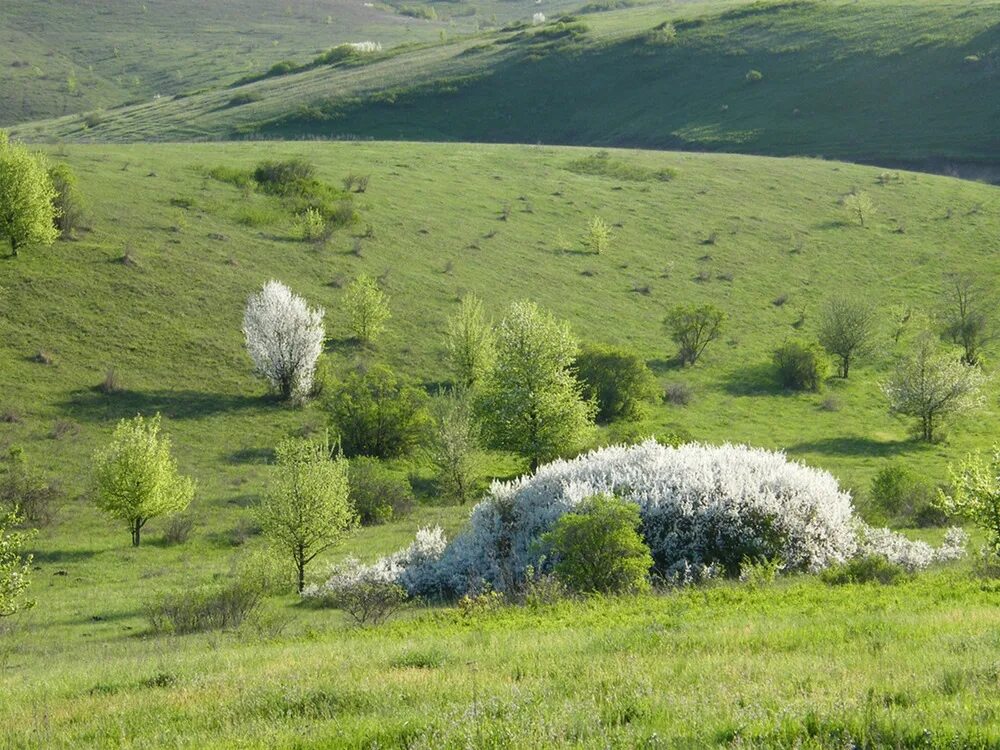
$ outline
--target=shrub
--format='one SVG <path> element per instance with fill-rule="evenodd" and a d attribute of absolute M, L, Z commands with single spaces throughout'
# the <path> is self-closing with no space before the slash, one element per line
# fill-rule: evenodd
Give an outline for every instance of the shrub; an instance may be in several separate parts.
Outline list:
<path fill-rule="evenodd" d="M 940 493 L 938 501 L 941 508 L 950 514 L 964 516 L 985 532 L 988 544 L 993 553 L 1000 557 L 1000 464 L 1000 446 L 994 446 L 991 455 L 985 460 L 977 453 L 968 456 L 956 466 L 948 466 L 952 487 L 951 494 Z"/>
<path fill-rule="evenodd" d="M 342 610 L 359 626 L 370 624 L 377 625 L 383 623 L 406 603 L 408 597 L 405 589 L 397 583 L 371 575 L 353 558 L 349 558 L 339 566 L 332 569 L 330 577 L 323 586 L 305 592 L 306 601 L 321 607 L 330 607 Z"/>
<path fill-rule="evenodd" d="M 891 585 L 899 582 L 907 577 L 907 570 L 901 565 L 893 563 L 881 555 L 866 555 L 832 566 L 821 573 L 822 580 L 831 585 L 842 585 L 874 582 L 885 585 Z"/>
<path fill-rule="evenodd" d="M 374 343 L 381 335 L 391 314 L 386 296 L 376 281 L 366 274 L 360 274 L 346 289 L 343 296 L 343 303 L 349 322 L 352 334 L 357 341 L 366 344 Z"/>
<path fill-rule="evenodd" d="M 581 383 L 584 399 L 597 403 L 597 420 L 604 423 L 622 419 L 640 419 L 644 412 L 644 404 L 655 399 L 657 395 L 657 383 L 652 373 L 639 355 L 626 349 L 603 345 L 589 345 L 576 356 L 575 365 L 577 376 Z"/>
<path fill-rule="evenodd" d="M 774 353 L 773 358 L 779 382 L 783 387 L 795 390 L 804 390 L 819 391 L 828 371 L 828 363 L 822 350 L 817 344 L 790 340 L 778 348 Z"/>
<path fill-rule="evenodd" d="M 594 216 L 589 223 L 587 233 L 584 240 L 584 246 L 591 252 L 595 254 L 603 254 L 609 247 L 611 239 L 610 227 L 600 216 Z"/>
<path fill-rule="evenodd" d="M 375 459 L 361 456 L 350 460 L 348 473 L 349 485 L 348 496 L 363 526 L 380 525 L 410 513 L 414 503 L 413 491 L 408 482 L 396 478 Z"/>
<path fill-rule="evenodd" d="M 873 509 L 883 517 L 893 521 L 899 525 L 942 525 L 945 516 L 933 506 L 935 495 L 934 488 L 922 481 L 902 464 L 889 464 L 881 469 L 873 478 L 870 493 L 870 497 Z"/>
<path fill-rule="evenodd" d="M 20 531 L 15 528 L 23 521 L 15 511 L 7 513 L 0 513 L 0 618 L 8 617 L 33 606 L 34 602 L 25 598 L 30 581 L 32 566 L 32 555 L 26 552 L 27 547 L 34 537 L 35 531 Z"/>
<path fill-rule="evenodd" d="M 281 161 L 267 161 L 259 163 L 255 168 L 252 175 L 255 182 L 263 192 L 281 196 L 287 196 L 301 194 L 311 181 L 315 180 L 315 167 L 311 164 L 298 158 Z"/>
<path fill-rule="evenodd" d="M 104 378 L 99 387 L 102 393 L 109 395 L 120 393 L 124 388 L 121 377 L 116 368 L 112 367 L 107 370 Z"/>
<path fill-rule="evenodd" d="M 55 210 L 54 224 L 62 237 L 72 237 L 75 231 L 79 228 L 83 215 L 82 199 L 77 184 L 76 176 L 66 164 L 55 164 L 47 170 L 55 192 L 53 200 L 53 206 Z"/>
<path fill-rule="evenodd" d="M 722 326 L 726 318 L 726 314 L 712 305 L 677 305 L 669 312 L 664 323 L 673 341 L 679 346 L 678 357 L 682 365 L 694 364 L 709 344 L 721 335 Z"/>
<path fill-rule="evenodd" d="M 363 456 L 378 458 L 393 458 L 407 455 L 420 443 L 426 432 L 428 422 L 426 394 L 400 377 L 385 365 L 375 365 L 370 368 L 358 367 L 340 382 L 332 385 L 324 399 L 325 408 L 335 433 L 339 435 L 342 448 L 348 457 Z"/>
<path fill-rule="evenodd" d="M 10 449 L 6 470 L 0 477 L 0 513 L 10 511 L 35 526 L 44 526 L 52 522 L 56 512 L 56 503 L 63 494 L 57 483 L 47 479 L 43 474 L 29 463 L 22 449 L 15 447 Z"/>
<path fill-rule="evenodd" d="M 693 399 L 693 392 L 690 386 L 682 382 L 674 382 L 666 385 L 664 389 L 664 400 L 668 403 L 677 406 L 687 406 Z"/>
<path fill-rule="evenodd" d="M 745 80 L 750 83 L 755 83 L 763 80 L 764 76 L 760 71 L 755 69 L 750 69 L 745 75 Z"/>
<path fill-rule="evenodd" d="M 523 588 L 529 569 L 543 575 L 553 567 L 538 540 L 564 515 L 595 494 L 613 494 L 637 505 L 642 518 L 642 534 L 652 553 L 655 576 L 680 583 L 723 575 L 738 576 L 745 559 L 778 561 L 786 572 L 817 571 L 860 555 L 879 554 L 911 571 L 961 555 L 960 531 L 947 534 L 946 544 L 936 550 L 923 542 L 912 542 L 890 530 L 867 527 L 854 516 L 850 500 L 829 473 L 787 461 L 783 454 L 739 446 L 708 446 L 689 443 L 673 449 L 648 441 L 638 446 L 605 448 L 577 458 L 548 464 L 532 476 L 494 485 L 490 495 L 474 508 L 468 529 L 426 566 L 410 567 L 399 581 L 412 594 L 462 594 L 489 586 L 505 593 Z"/>
<path fill-rule="evenodd" d="M 328 236 L 326 232 L 327 226 L 322 214 L 318 209 L 310 207 L 295 218 L 294 226 L 296 235 L 304 241 L 311 242 L 327 238 Z"/>
<path fill-rule="evenodd" d="M 163 532 L 163 542 L 171 546 L 183 544 L 187 542 L 193 529 L 194 523 L 193 518 L 188 515 L 179 515 L 171 518 Z"/>
<path fill-rule="evenodd" d="M 433 433 L 427 448 L 428 455 L 435 468 L 438 488 L 445 498 L 463 504 L 478 492 L 482 476 L 482 463 L 479 452 L 479 427 L 474 417 L 471 400 L 467 393 L 451 391 L 440 396 L 434 401 L 432 409 Z"/>
<path fill-rule="evenodd" d="M 541 539 L 556 560 L 554 567 L 557 576 L 572 589 L 579 592 L 628 593 L 649 589 L 648 573 L 653 563 L 649 548 L 638 531 L 641 521 L 638 506 L 609 495 L 600 494 L 585 499 L 571 512 L 564 514 Z"/>

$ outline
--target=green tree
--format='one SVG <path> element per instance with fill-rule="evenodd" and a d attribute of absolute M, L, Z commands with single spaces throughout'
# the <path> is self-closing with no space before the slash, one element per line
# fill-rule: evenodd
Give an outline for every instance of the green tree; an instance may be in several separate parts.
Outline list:
<path fill-rule="evenodd" d="M 26 591 L 30 583 L 32 556 L 25 553 L 25 548 L 34 535 L 34 531 L 19 531 L 15 529 L 21 519 L 14 511 L 0 516 L 0 617 L 6 617 L 33 606 L 33 603 L 25 598 Z"/>
<path fill-rule="evenodd" d="M 541 461 L 552 459 L 564 451 L 580 447 L 592 432 L 594 409 L 582 396 L 581 385 L 571 370 L 578 346 L 566 323 L 556 321 L 552 315 L 542 311 L 531 301 L 514 302 L 497 330 L 497 351 L 495 363 L 476 397 L 476 410 L 482 426 L 484 440 L 488 446 L 521 454 L 528 459 L 532 470 L 536 469 Z"/>
<path fill-rule="evenodd" d="M 55 209 L 54 216 L 54 223 L 62 237 L 71 237 L 83 219 L 83 204 L 78 185 L 76 176 L 66 164 L 59 163 L 51 166 L 48 172 L 54 191 L 53 205 Z"/>
<path fill-rule="evenodd" d="M 425 393 L 398 376 L 385 365 L 355 368 L 343 380 L 324 390 L 324 403 L 333 430 L 339 437 L 343 450 L 348 457 L 363 455 L 378 458 L 394 458 L 408 454 L 420 443 L 426 432 L 428 421 Z"/>
<path fill-rule="evenodd" d="M 375 280 L 365 274 L 361 274 L 346 288 L 344 296 L 344 305 L 353 335 L 360 342 L 366 344 L 374 343 L 384 331 L 387 322 L 391 315 L 386 297 Z"/>
<path fill-rule="evenodd" d="M 788 341 L 776 349 L 773 355 L 773 360 L 777 370 L 778 380 L 783 387 L 795 390 L 819 391 L 828 373 L 828 362 L 821 348 L 815 342 Z"/>
<path fill-rule="evenodd" d="M 603 254 L 609 247 L 611 239 L 611 233 L 608 225 L 600 216 L 594 216 L 589 223 L 587 234 L 584 240 L 585 247 L 595 254 Z"/>
<path fill-rule="evenodd" d="M 584 398 L 597 403 L 597 421 L 606 423 L 621 419 L 638 419 L 643 417 L 643 406 L 657 396 L 657 381 L 641 357 L 636 353 L 623 348 L 604 345 L 587 345 L 577 357 L 575 365 L 578 377 L 582 384 Z"/>
<path fill-rule="evenodd" d="M 0 130 L 0 236 L 8 238 L 13 256 L 17 256 L 21 247 L 34 243 L 50 245 L 57 239 L 56 212 L 53 204 L 56 194 L 50 178 L 41 158 L 32 155 L 24 145 L 11 143 L 7 134 Z"/>
<path fill-rule="evenodd" d="M 474 295 L 470 294 L 462 298 L 460 309 L 448 322 L 447 345 L 449 359 L 463 386 L 470 387 L 476 384 L 490 368 L 495 352 L 492 325 L 485 312 L 482 301 Z"/>
<path fill-rule="evenodd" d="M 819 342 L 828 353 L 838 359 L 838 371 L 841 378 L 848 378 L 851 363 L 871 352 L 875 333 L 876 315 L 875 309 L 864 301 L 845 296 L 837 296 L 828 300 L 821 313 L 818 338 Z"/>
<path fill-rule="evenodd" d="M 255 513 L 264 534 L 279 553 L 290 558 L 295 567 L 299 592 L 303 591 L 306 566 L 320 554 L 338 543 L 357 523 L 357 516 L 349 501 L 348 464 L 344 458 L 332 452 L 328 439 L 287 439 L 276 447 L 276 465 L 272 482 Z"/>
<path fill-rule="evenodd" d="M 954 273 L 946 276 L 946 286 L 941 313 L 942 337 L 963 348 L 962 361 L 968 365 L 979 365 L 982 348 L 996 337 L 996 295 L 994 290 L 982 281 L 981 277 L 970 273 Z"/>
<path fill-rule="evenodd" d="M 985 461 L 978 452 L 968 456 L 956 466 L 949 466 L 952 491 L 950 495 L 939 490 L 938 505 L 945 513 L 966 517 L 985 532 L 989 544 L 994 554 L 1000 556 L 1000 446 L 994 446 L 990 458 Z"/>
<path fill-rule="evenodd" d="M 123 419 L 119 423 L 108 446 L 94 454 L 95 505 L 113 519 L 125 521 L 131 532 L 133 546 L 140 546 L 141 530 L 150 518 L 176 513 L 188 508 L 195 490 L 194 480 L 180 475 L 172 455 L 169 437 L 160 435 L 160 414 L 147 421 L 140 415 L 130 420 Z"/>
<path fill-rule="evenodd" d="M 857 220 L 861 227 L 865 227 L 867 221 L 877 210 L 875 205 L 869 195 L 865 192 L 853 192 L 844 198 L 843 205 L 850 215 Z"/>
<path fill-rule="evenodd" d="M 699 305 L 677 305 L 669 311 L 664 323 L 672 339 L 679 347 L 678 356 L 682 365 L 694 364 L 702 354 L 707 346 L 721 335 L 722 326 L 726 318 L 726 314 L 711 304 Z"/>
<path fill-rule="evenodd" d="M 541 538 L 555 558 L 555 573 L 572 589 L 580 592 L 619 593 L 641 592 L 649 588 L 648 573 L 653 564 L 651 553 L 639 532 L 641 521 L 638 506 L 610 495 L 599 494 L 584 500 L 575 511 L 561 516 L 550 531 Z"/>

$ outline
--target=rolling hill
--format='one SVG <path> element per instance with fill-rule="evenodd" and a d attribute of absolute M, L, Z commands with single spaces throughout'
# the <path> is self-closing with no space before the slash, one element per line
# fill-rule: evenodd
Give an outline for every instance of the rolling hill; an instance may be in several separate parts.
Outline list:
<path fill-rule="evenodd" d="M 815 156 L 958 172 L 995 179 L 1000 156 L 1000 86 L 1000 27 L 996 0 L 823 2 L 788 0 L 783 2 L 727 3 L 710 2 L 642 7 L 550 18 L 542 26 L 514 25 L 454 41 L 335 62 L 233 88 L 219 88 L 189 97 L 141 104 L 86 118 L 78 116 L 21 126 L 14 132 L 31 140 L 137 141 L 261 138 L 404 139 L 598 145 Z"/>

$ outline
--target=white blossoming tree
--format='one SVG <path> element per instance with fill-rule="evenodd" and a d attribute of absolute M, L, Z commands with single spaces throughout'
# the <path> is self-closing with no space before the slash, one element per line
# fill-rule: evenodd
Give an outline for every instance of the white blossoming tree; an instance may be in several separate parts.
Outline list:
<path fill-rule="evenodd" d="M 325 334 L 323 323 L 325 312 L 322 308 L 314 309 L 282 283 L 273 280 L 266 283 L 260 291 L 249 298 L 244 312 L 243 327 L 247 350 L 254 364 L 256 373 L 265 378 L 283 399 L 301 399 L 308 395 L 312 387 L 317 359 L 322 351 Z"/>

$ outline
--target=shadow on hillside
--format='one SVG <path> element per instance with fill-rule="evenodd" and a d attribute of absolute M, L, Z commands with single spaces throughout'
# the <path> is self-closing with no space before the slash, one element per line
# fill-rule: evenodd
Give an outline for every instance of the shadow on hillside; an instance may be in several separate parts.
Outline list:
<path fill-rule="evenodd" d="M 244 448 L 230 453 L 227 459 L 230 464 L 257 464 L 262 465 L 272 462 L 274 458 L 274 449 L 269 447 L 258 447 L 254 448 Z"/>
<path fill-rule="evenodd" d="M 781 395 L 799 395 L 798 392 L 786 390 L 778 382 L 774 366 L 769 361 L 756 364 L 748 365 L 729 373 L 722 385 L 727 394 L 737 396 Z"/>
<path fill-rule="evenodd" d="M 126 390 L 112 394 L 106 394 L 98 390 L 88 389 L 75 391 L 60 405 L 80 419 L 115 421 L 140 414 L 149 415 L 159 412 L 168 419 L 189 419 L 239 411 L 277 404 L 279 400 L 273 396 L 250 396 L 183 390 L 167 390 L 145 391 Z"/>
<path fill-rule="evenodd" d="M 919 450 L 921 446 L 913 441 L 881 441 L 858 436 L 844 436 L 827 438 L 799 443 L 794 445 L 787 446 L 787 450 L 790 454 L 811 452 L 832 455 L 857 456 L 867 456 L 885 458 Z"/>
<path fill-rule="evenodd" d="M 683 369 L 683 365 L 677 356 L 670 358 L 655 358 L 647 361 L 647 365 L 654 374 L 661 375 L 670 372 Z"/>
<path fill-rule="evenodd" d="M 93 550 L 29 550 L 34 564 L 38 565 L 45 564 L 53 564 L 51 565 L 77 563 L 91 559 L 97 553 Z"/>

